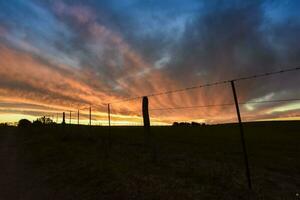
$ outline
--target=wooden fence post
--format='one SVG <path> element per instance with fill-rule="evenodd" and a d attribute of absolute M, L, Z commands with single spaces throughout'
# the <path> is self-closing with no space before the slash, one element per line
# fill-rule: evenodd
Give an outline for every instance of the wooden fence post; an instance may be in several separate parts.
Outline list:
<path fill-rule="evenodd" d="M 65 112 L 63 112 L 63 119 L 62 124 L 65 124 Z"/>
<path fill-rule="evenodd" d="M 91 105 L 89 108 L 89 124 L 91 127 Z"/>
<path fill-rule="evenodd" d="M 70 115 L 72 115 L 70 110 L 69 113 L 69 124 L 71 124 L 71 120 L 72 116 Z"/>
<path fill-rule="evenodd" d="M 153 135 L 151 135 L 150 125 L 150 121 L 148 105 L 149 105 L 148 97 L 146 96 L 144 96 L 142 100 L 142 106 L 143 120 L 145 135 L 145 144 L 147 147 L 152 149 L 152 156 L 153 162 L 156 162 L 157 160 L 156 146 L 154 142 L 155 142 L 154 139 Z"/>
<path fill-rule="evenodd" d="M 148 97 L 146 96 L 143 97 L 142 105 L 143 119 L 144 127 L 145 129 L 149 129 L 150 127 L 150 120 L 149 116 L 148 103 L 149 105 Z"/>
<path fill-rule="evenodd" d="M 110 104 L 107 105 L 108 111 L 108 125 L 110 129 L 111 123 L 110 110 Z"/>
<path fill-rule="evenodd" d="M 244 131 L 242 121 L 241 119 L 239 105 L 236 92 L 234 81 L 231 81 L 231 85 L 233 93 L 235 104 L 239 126 L 241 138 L 242 147 L 244 156 L 244 159 L 246 171 L 246 176 L 248 183 L 249 190 L 250 189 L 252 189 L 252 185 L 251 181 L 250 172 L 249 166 L 248 157 L 245 140 L 244 137 Z"/>
<path fill-rule="evenodd" d="M 107 105 L 108 119 L 108 134 L 107 139 L 106 154 L 106 158 L 108 158 L 109 154 L 112 144 L 111 129 L 111 109 L 110 104 Z"/>
<path fill-rule="evenodd" d="M 77 122 L 78 126 L 80 123 L 79 119 L 80 117 L 80 113 L 78 112 L 80 112 L 78 108 L 77 117 Z"/>

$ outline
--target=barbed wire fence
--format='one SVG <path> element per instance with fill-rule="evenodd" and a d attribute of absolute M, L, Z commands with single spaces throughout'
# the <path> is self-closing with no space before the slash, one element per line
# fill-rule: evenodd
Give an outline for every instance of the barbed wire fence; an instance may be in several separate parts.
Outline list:
<path fill-rule="evenodd" d="M 244 160 L 245 169 L 245 173 L 247 180 L 248 189 L 252 189 L 252 184 L 249 163 L 247 147 L 244 134 L 244 130 L 241 113 L 240 105 L 261 104 L 300 101 L 300 98 L 294 97 L 295 98 L 283 99 L 264 100 L 256 101 L 251 101 L 239 102 L 239 94 L 236 89 L 236 85 L 242 81 L 244 81 L 278 75 L 290 72 L 295 72 L 300 70 L 300 67 L 299 67 L 271 72 L 249 76 L 242 77 L 234 79 L 222 81 L 195 86 L 179 89 L 162 92 L 154 93 L 146 95 L 134 97 L 129 98 L 114 102 L 108 104 L 109 110 L 108 114 L 109 124 L 111 124 L 110 110 L 113 105 L 142 99 L 142 105 L 143 123 L 145 130 L 145 136 L 146 140 L 145 143 L 148 147 L 151 142 L 151 149 L 152 147 L 153 157 L 155 161 L 157 157 L 157 148 L 155 144 L 153 134 L 151 137 L 150 124 L 150 120 L 149 111 L 153 112 L 160 111 L 172 111 L 176 110 L 197 109 L 201 108 L 222 107 L 235 107 L 236 117 L 238 121 L 240 135 L 240 139 L 241 143 Z M 220 85 L 228 85 L 231 89 L 232 96 L 233 98 L 233 102 L 217 104 L 196 105 L 190 106 L 166 107 L 157 107 L 150 109 L 148 107 L 149 102 L 148 98 L 153 98 L 164 95 L 168 95 L 176 93 L 180 93 L 192 90 L 211 87 Z"/>
<path fill-rule="evenodd" d="M 180 112 L 181 115 L 184 110 L 184 115 L 192 115 L 187 126 L 200 126 L 199 119 L 216 118 L 218 119 L 217 123 L 233 123 L 238 122 L 243 156 L 248 188 L 252 189 L 252 183 L 249 163 L 247 146 L 244 134 L 244 130 L 243 121 L 250 121 L 257 120 L 257 116 L 253 115 L 245 115 L 246 112 L 242 106 L 246 106 L 268 104 L 272 105 L 291 102 L 300 102 L 300 97 L 282 98 L 275 99 L 241 100 L 237 88 L 243 82 L 255 79 L 260 79 L 287 74 L 299 72 L 300 67 L 296 67 L 287 69 L 271 72 L 226 80 L 178 89 L 142 95 L 119 100 L 101 105 L 97 105 L 75 106 L 71 109 L 52 109 L 51 112 L 43 111 L 39 112 L 39 117 L 46 117 L 58 124 L 62 123 L 76 125 L 101 126 L 108 126 L 108 148 L 111 148 L 112 140 L 111 133 L 112 135 L 111 126 L 143 126 L 145 134 L 144 137 L 144 144 L 151 151 L 153 160 L 156 163 L 158 155 L 158 150 L 154 135 L 151 130 L 151 126 L 156 125 L 161 126 L 166 125 L 170 125 L 175 122 L 174 117 L 174 112 Z M 222 92 L 227 98 L 231 98 L 231 101 L 221 102 L 216 102 L 209 98 L 209 102 L 202 104 L 193 104 L 183 105 L 179 98 L 180 105 L 175 105 L 166 103 L 162 103 L 162 97 L 166 97 L 170 102 L 175 95 L 182 94 L 183 96 L 190 92 L 201 89 L 206 90 L 205 95 L 210 95 L 209 91 L 213 87 L 220 87 Z M 218 112 L 212 114 L 207 111 L 213 108 L 221 108 L 225 110 L 226 114 L 231 113 L 230 117 L 224 119 L 224 116 L 218 116 Z M 205 123 L 211 123 L 211 119 L 202 121 L 202 125 Z M 167 120 L 162 120 L 164 114 L 167 116 Z M 294 113 L 293 117 L 299 117 L 300 115 Z M 183 123 L 186 127 L 187 123 Z M 198 113 L 201 109 L 201 114 Z"/>
<path fill-rule="evenodd" d="M 278 75 L 289 72 L 294 72 L 300 70 L 300 67 L 297 67 L 288 69 L 271 72 L 255 75 L 248 76 L 227 80 L 221 81 L 174 90 L 170 90 L 162 92 L 147 94 L 140 96 L 132 97 L 124 99 L 118 101 L 110 102 L 106 104 L 108 109 L 101 112 L 107 112 L 107 120 L 103 116 L 101 120 L 103 123 L 97 123 L 97 117 L 93 118 L 93 115 L 98 115 L 92 112 L 94 111 L 98 111 L 104 108 L 102 104 L 101 106 L 92 104 L 85 106 L 74 107 L 72 110 L 66 110 L 60 109 L 56 111 L 47 112 L 42 110 L 40 117 L 44 116 L 52 119 L 52 121 L 57 123 L 62 122 L 63 118 L 62 113 L 65 113 L 65 123 L 69 124 L 88 125 L 99 125 L 124 126 L 124 125 L 131 126 L 143 126 L 143 122 L 141 112 L 142 106 L 138 103 L 145 97 L 150 98 L 154 98 L 160 96 L 173 94 L 178 93 L 182 93 L 193 90 L 204 88 L 208 88 L 213 86 L 224 85 L 228 84 L 235 89 L 237 83 L 242 81 L 261 78 L 265 77 Z M 177 106 L 152 107 L 148 110 L 152 112 L 180 110 L 193 109 L 197 109 L 219 107 L 229 107 L 237 105 L 250 105 L 259 104 L 276 103 L 293 102 L 300 101 L 300 98 L 295 97 L 295 98 L 249 101 L 232 102 L 207 104 L 201 105 Z M 124 104 L 125 109 L 117 110 L 113 107 L 118 104 Z M 136 104 L 131 109 L 129 102 L 135 102 Z M 132 118 L 137 120 L 132 122 L 129 120 Z M 169 123 L 164 123 L 167 125 L 172 125 Z M 164 125 L 163 124 L 153 124 L 156 125 Z M 238 97 L 238 94 L 235 95 Z M 107 121 L 105 124 L 104 121 Z"/>

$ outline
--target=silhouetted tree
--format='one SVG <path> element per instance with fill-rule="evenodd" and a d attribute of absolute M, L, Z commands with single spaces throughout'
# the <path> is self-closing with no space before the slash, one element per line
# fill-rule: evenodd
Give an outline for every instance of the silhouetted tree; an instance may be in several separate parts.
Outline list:
<path fill-rule="evenodd" d="M 201 124 L 197 122 L 191 122 L 191 125 L 194 126 L 201 126 Z"/>
<path fill-rule="evenodd" d="M 179 123 L 178 122 L 174 122 L 173 125 L 174 126 L 179 126 Z"/>
<path fill-rule="evenodd" d="M 190 123 L 186 122 L 180 122 L 179 125 L 182 126 L 190 126 Z"/>
<path fill-rule="evenodd" d="M 174 122 L 173 125 L 174 126 L 188 127 L 191 126 L 195 127 L 196 126 L 204 126 L 207 124 L 204 123 L 200 124 L 202 123 L 194 122 L 190 122 L 192 123 L 186 122 Z"/>
<path fill-rule="evenodd" d="M 26 119 L 21 119 L 20 121 L 19 119 L 18 126 L 18 127 L 23 128 L 25 128 L 30 127 L 32 123 L 28 120 Z"/>
<path fill-rule="evenodd" d="M 42 126 L 44 124 L 40 121 L 38 120 L 34 120 L 36 121 L 33 121 L 33 125 L 36 126 Z"/>
<path fill-rule="evenodd" d="M 8 126 L 8 123 L 0 123 L 0 126 L 6 126 L 4 127 Z"/>
<path fill-rule="evenodd" d="M 35 121 L 38 121 L 43 124 L 53 124 L 54 123 L 53 120 L 47 117 L 44 116 L 39 118 Z M 34 122 L 37 123 L 39 122 Z"/>

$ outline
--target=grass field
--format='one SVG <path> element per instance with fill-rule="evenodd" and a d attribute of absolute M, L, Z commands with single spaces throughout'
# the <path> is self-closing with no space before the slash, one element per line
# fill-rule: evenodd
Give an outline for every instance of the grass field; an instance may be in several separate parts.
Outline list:
<path fill-rule="evenodd" d="M 296 193 L 300 193 L 300 122 L 293 121 L 289 122 L 261 122 L 245 124 L 245 135 L 248 150 L 253 190 L 248 190 L 245 175 L 245 170 L 238 126 L 234 124 L 228 125 L 215 125 L 200 127 L 151 127 L 150 143 L 146 138 L 142 127 L 112 127 L 109 133 L 107 127 L 67 126 L 61 126 L 35 127 L 24 129 L 12 127 L 0 127 L 2 144 L 9 137 L 12 144 L 15 140 L 18 190 L 18 194 L 24 199 L 297 199 Z M 157 155 L 156 161 L 153 157 L 155 150 Z"/>

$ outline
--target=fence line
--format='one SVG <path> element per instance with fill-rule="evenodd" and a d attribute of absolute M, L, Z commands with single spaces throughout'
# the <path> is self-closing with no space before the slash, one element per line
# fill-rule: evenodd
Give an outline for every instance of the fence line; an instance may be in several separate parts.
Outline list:
<path fill-rule="evenodd" d="M 229 83 L 231 87 L 234 103 L 230 103 L 214 105 L 206 105 L 196 106 L 169 108 L 156 108 L 152 109 L 153 111 L 158 110 L 165 110 L 184 109 L 205 107 L 224 106 L 230 106 L 235 105 L 237 118 L 238 120 L 240 135 L 242 150 L 244 159 L 245 169 L 245 173 L 247 180 L 248 187 L 251 191 L 252 187 L 252 183 L 248 157 L 247 147 L 244 134 L 244 130 L 239 106 L 238 95 L 235 88 L 235 83 L 238 81 L 246 80 L 264 77 L 294 71 L 300 70 L 300 67 L 283 70 L 250 76 L 238 78 L 230 80 L 221 81 L 207 84 L 190 87 L 185 88 L 181 89 L 173 90 L 145 95 L 140 97 L 136 97 L 130 98 L 116 102 L 114 103 L 121 103 L 121 102 L 134 100 L 142 98 L 143 99 L 142 104 L 143 120 L 146 133 L 148 139 L 145 141 L 145 145 L 151 141 L 150 135 L 151 131 L 150 130 L 150 122 L 148 110 L 148 97 L 150 97 L 168 94 L 180 92 L 200 88 Z M 293 99 L 286 99 L 270 100 L 251 102 L 244 102 L 240 104 L 270 103 L 293 101 L 299 101 L 300 99 L 295 98 Z M 152 146 L 153 156 L 156 159 L 156 151 L 154 146 Z M 108 103 L 108 108 L 109 108 L 112 103 Z M 108 109 L 109 117 L 110 115 L 110 109 Z M 110 116 L 109 118 L 109 125 L 110 123 Z M 153 139 L 153 134 L 151 136 Z"/>
<path fill-rule="evenodd" d="M 200 85 L 178 89 L 154 93 L 146 95 L 133 97 L 114 102 L 113 102 L 107 104 L 107 113 L 108 137 L 110 137 L 111 129 L 111 125 L 115 124 L 112 119 L 113 116 L 111 112 L 112 110 L 112 104 L 115 104 L 129 101 L 138 100 L 142 100 L 141 105 L 142 110 L 141 115 L 142 113 L 141 119 L 143 119 L 143 125 L 145 129 L 146 135 L 145 144 L 150 148 L 152 148 L 153 158 L 155 161 L 157 156 L 154 138 L 151 132 L 151 120 L 149 115 L 149 111 L 179 110 L 184 109 L 204 108 L 213 107 L 231 106 L 235 106 L 236 113 L 236 117 L 238 122 L 242 149 L 244 159 L 245 169 L 245 173 L 247 180 L 248 188 L 252 190 L 252 184 L 248 156 L 246 141 L 245 139 L 242 118 L 239 106 L 242 105 L 253 104 L 276 103 L 298 101 L 300 101 L 300 98 L 279 99 L 271 100 L 240 102 L 238 100 L 238 94 L 235 87 L 236 82 L 246 80 L 260 78 L 270 76 L 277 75 L 289 72 L 296 71 L 300 70 L 300 67 L 291 68 L 282 70 L 259 74 L 221 81 Z M 148 109 L 149 102 L 147 97 L 151 97 L 181 92 L 201 88 L 214 86 L 224 84 L 230 84 L 233 98 L 234 102 L 219 104 L 198 105 L 190 106 L 168 107 L 162 107 L 158 108 Z M 62 123 L 66 123 L 66 113 L 69 113 L 69 124 L 72 124 L 72 113 L 77 113 L 77 124 L 80 125 L 80 111 L 86 110 L 85 115 L 87 115 L 88 125 L 92 127 L 92 111 L 100 110 L 106 108 L 102 105 L 93 105 L 91 104 L 87 106 L 77 106 L 77 110 L 70 110 L 66 111 L 60 108 L 57 112 L 53 111 L 50 113 L 45 112 L 44 117 L 48 117 L 54 121 L 55 115 L 56 113 L 56 121 L 58 124 L 59 117 L 59 113 L 62 113 Z M 111 144 L 111 138 L 109 138 L 109 147 Z"/>
<path fill-rule="evenodd" d="M 69 123 L 72 123 L 72 113 L 77 113 L 77 124 L 80 124 L 80 111 L 88 109 L 89 120 L 88 124 L 92 126 L 92 108 L 105 109 L 104 105 L 110 105 L 110 110 L 113 104 L 142 99 L 144 96 L 149 97 L 157 96 L 167 94 L 175 93 L 200 88 L 229 83 L 232 81 L 236 82 L 237 81 L 259 78 L 269 76 L 300 70 L 299 66 L 296 67 L 270 72 L 259 74 L 226 80 L 194 86 L 180 89 L 172 90 L 161 92 L 153 93 L 146 95 L 133 97 L 117 101 L 102 105 L 93 105 L 93 104 L 86 106 L 78 106 L 76 110 L 72 110 L 66 111 L 68 110 L 59 109 L 59 111 L 55 112 L 46 113 L 46 111 L 44 116 L 49 115 L 56 115 L 56 123 L 59 119 L 58 114 L 64 112 L 69 112 Z M 211 107 L 226 106 L 232 106 L 235 104 L 232 102 L 230 103 L 218 104 L 200 105 L 190 106 L 176 107 L 154 108 L 148 110 L 153 111 L 174 110 L 186 109 L 199 108 Z M 294 101 L 300 101 L 296 98 L 294 99 L 288 99 L 270 100 L 266 101 L 248 102 L 239 102 L 239 105 L 249 104 L 272 103 Z M 54 122 L 54 116 L 50 116 L 49 118 L 53 118 Z M 109 126 L 109 121 L 108 124 Z"/>
<path fill-rule="evenodd" d="M 73 119 L 77 120 L 77 124 L 79 125 L 81 120 L 80 115 L 82 110 L 86 109 L 87 108 L 91 108 L 88 106 L 86 107 L 80 108 L 76 111 L 69 111 L 71 110 L 62 111 L 62 110 L 54 112 L 55 111 L 48 113 L 49 112 L 44 112 L 45 114 L 40 115 L 40 118 L 44 116 L 48 118 L 52 119 L 53 122 L 59 123 L 59 120 L 62 120 L 62 112 L 69 113 L 69 118 L 66 115 L 66 121 L 68 119 L 69 123 L 71 124 Z M 232 103 L 225 103 L 223 104 L 213 104 L 203 105 L 187 106 L 171 107 L 167 107 L 153 108 L 148 110 L 153 112 L 157 111 L 177 110 L 192 109 L 197 109 L 213 107 L 220 107 L 233 106 L 236 104 Z M 287 102 L 300 101 L 300 98 L 292 98 L 288 99 L 279 99 L 273 100 L 255 101 L 243 102 L 239 102 L 239 105 L 255 104 L 276 103 Z M 107 124 L 108 126 L 118 124 L 112 122 L 111 105 L 110 106 L 109 118 L 107 118 Z M 89 126 L 91 123 L 93 114 L 91 109 L 91 112 L 87 111 L 87 112 L 89 112 L 84 114 L 85 116 L 86 114 L 88 121 Z M 132 122 L 131 125 L 141 124 L 142 123 Z M 135 110 L 131 112 L 138 112 L 141 110 Z M 92 107 L 99 108 L 99 106 L 91 106 L 92 109 Z M 77 116 L 73 114 L 77 112 Z M 103 117 L 103 120 L 105 120 L 105 117 Z M 293 117 L 295 117 L 294 114 Z"/>

